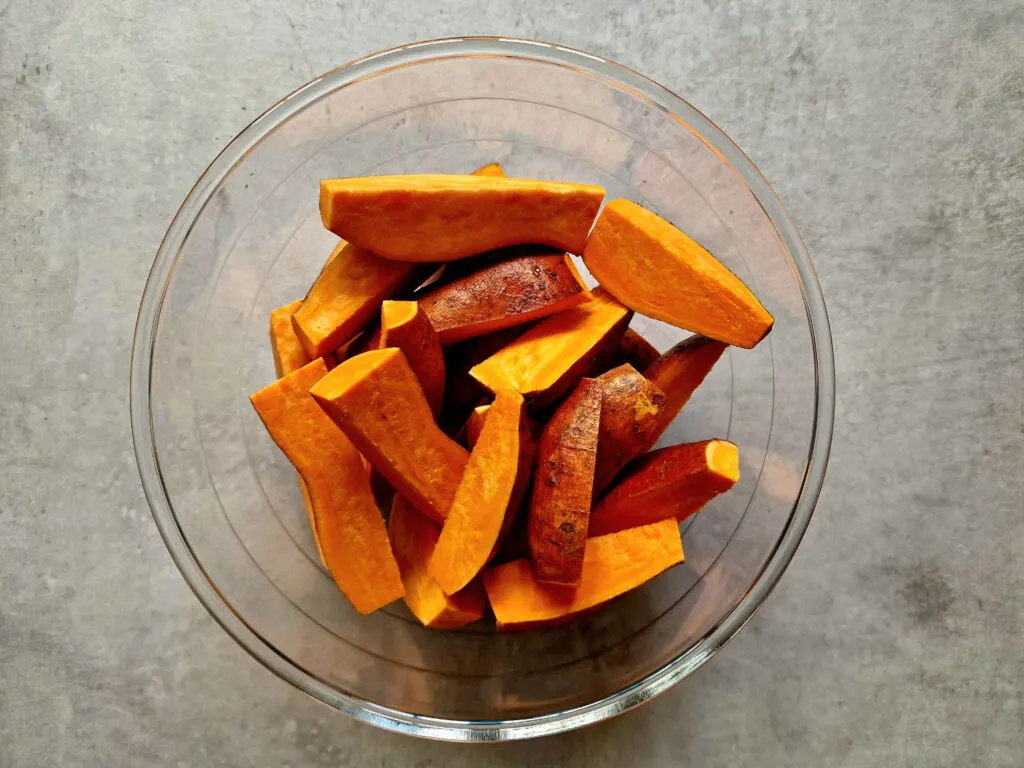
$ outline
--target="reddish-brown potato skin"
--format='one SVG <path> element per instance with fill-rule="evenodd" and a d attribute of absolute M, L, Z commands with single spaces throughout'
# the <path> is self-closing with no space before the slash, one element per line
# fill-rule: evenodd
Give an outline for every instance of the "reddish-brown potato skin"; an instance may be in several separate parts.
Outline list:
<path fill-rule="evenodd" d="M 552 417 L 545 428 L 538 446 L 533 490 L 528 522 L 528 545 L 537 581 L 573 586 L 578 585 L 582 571 L 583 559 L 592 495 L 602 403 L 602 386 L 596 379 L 583 379 Z"/>
<path fill-rule="evenodd" d="M 652 345 L 640 334 L 632 328 L 627 328 L 612 358 L 612 367 L 628 363 L 639 371 L 643 371 L 657 360 L 659 356 L 657 349 Z"/>
<path fill-rule="evenodd" d="M 664 393 L 629 364 L 623 364 L 601 375 L 598 379 L 602 385 L 603 394 L 600 431 L 595 472 L 594 493 L 602 492 L 626 464 L 645 450 L 649 441 L 660 426 L 662 409 L 665 399 Z"/>
<path fill-rule="evenodd" d="M 509 327 L 526 323 L 574 306 L 591 298 L 567 254 L 538 249 L 534 252 L 491 262 L 472 272 L 432 288 L 418 299 L 444 346 Z"/>

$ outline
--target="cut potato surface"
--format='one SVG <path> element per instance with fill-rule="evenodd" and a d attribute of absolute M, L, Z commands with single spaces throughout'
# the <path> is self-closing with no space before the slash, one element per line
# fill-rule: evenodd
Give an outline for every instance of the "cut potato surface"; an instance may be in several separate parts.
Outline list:
<path fill-rule="evenodd" d="M 744 283 L 694 240 L 655 214 L 628 200 L 620 199 L 608 204 L 602 212 L 587 242 L 583 257 L 588 269 L 606 289 L 625 305 L 642 314 L 726 343 L 751 349 L 771 331 L 774 320 Z"/>
<path fill-rule="evenodd" d="M 629 323 L 632 313 L 603 289 L 594 290 L 592 300 L 544 319 L 516 340 L 470 370 L 471 376 L 492 392 L 504 388 L 517 389 L 534 408 L 548 405 L 573 388 L 584 375 L 593 359 L 604 351 L 613 351 Z"/>
<path fill-rule="evenodd" d="M 598 186 L 479 175 L 405 175 L 323 180 L 320 187 L 320 211 L 324 226 L 347 241 L 397 261 L 434 262 L 451 261 L 511 245 L 537 243 L 580 254 L 604 196 L 604 189 Z"/>
<path fill-rule="evenodd" d="M 408 608 L 424 626 L 436 628 L 459 628 L 482 618 L 486 600 L 481 581 L 476 579 L 464 589 L 448 596 L 428 573 L 428 565 L 442 530 L 400 496 L 396 496 L 391 507 L 388 529 L 393 551 L 398 564 L 405 589 L 403 600 Z"/>
<path fill-rule="evenodd" d="M 328 374 L 324 362 L 318 359 L 252 395 L 250 399 L 270 435 L 299 472 L 306 486 L 314 513 L 314 528 L 328 569 L 343 593 L 359 613 L 368 613 L 402 596 L 404 589 L 380 511 L 374 500 L 367 475 L 356 449 L 310 396 L 310 388 Z"/>
<path fill-rule="evenodd" d="M 552 622 L 561 621 L 599 605 L 644 583 L 665 570 L 683 561 L 684 557 L 678 526 L 672 519 L 666 521 L 587 539 L 579 587 L 572 589 L 542 583 L 535 578 L 529 560 L 521 559 L 488 569 L 484 573 L 483 579 L 486 592 L 500 629 L 526 629 Z"/>
<path fill-rule="evenodd" d="M 364 353 L 343 362 L 314 386 L 310 393 L 369 462 L 395 490 L 436 523 L 444 522 L 469 457 L 465 449 L 446 436 L 437 426 L 420 384 L 401 351 L 390 348 Z"/>

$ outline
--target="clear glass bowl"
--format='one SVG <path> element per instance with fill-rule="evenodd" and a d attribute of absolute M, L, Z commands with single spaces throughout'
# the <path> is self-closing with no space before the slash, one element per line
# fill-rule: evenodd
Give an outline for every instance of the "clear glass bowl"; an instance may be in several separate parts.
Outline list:
<path fill-rule="evenodd" d="M 559 732 L 601 720 L 648 700 L 702 665 L 749 619 L 784 571 L 808 524 L 825 472 L 833 421 L 834 369 L 825 305 L 806 249 L 780 201 L 747 157 L 701 113 L 663 87 L 604 59 L 556 46 L 520 40 L 469 38 L 415 44 L 371 56 L 313 80 L 269 109 L 236 137 L 201 176 L 172 223 L 157 255 L 141 305 L 132 360 L 131 414 L 139 471 L 157 524 L 176 563 L 199 598 L 225 630 L 273 672 L 331 706 L 378 726 L 428 737 L 469 740 L 515 739 Z M 572 625 L 528 633 L 498 634 L 486 624 L 451 633 L 422 629 L 399 602 L 366 618 L 355 615 L 318 562 L 294 473 L 263 431 L 247 395 L 274 379 L 267 331 L 269 310 L 302 296 L 336 241 L 321 225 L 317 208 L 318 180 L 329 177 L 406 173 L 464 173 L 498 160 L 512 176 L 601 183 L 611 199 L 624 195 L 657 212 L 695 237 L 752 287 L 777 320 L 772 334 L 753 351 L 730 349 L 664 438 L 665 443 L 725 437 L 740 447 L 742 480 L 684 524 L 685 563 Z M 663 351 L 687 334 L 637 315 L 633 325 Z"/>

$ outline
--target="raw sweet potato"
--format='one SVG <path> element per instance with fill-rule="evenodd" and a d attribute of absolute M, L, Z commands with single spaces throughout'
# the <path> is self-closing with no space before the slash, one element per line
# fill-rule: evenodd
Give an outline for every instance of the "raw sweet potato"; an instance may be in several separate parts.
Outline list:
<path fill-rule="evenodd" d="M 532 478 L 540 428 L 538 424 L 524 412 L 521 419 L 519 434 L 519 465 L 508 512 L 505 517 L 493 555 L 501 547 L 508 536 L 517 517 L 526 500 Z M 474 409 L 467 421 L 464 432 L 467 447 L 472 450 L 483 428 L 490 405 L 483 405 Z"/>
<path fill-rule="evenodd" d="M 384 259 L 367 250 L 342 241 L 337 247 L 292 318 L 296 333 L 310 357 L 319 357 L 337 348 L 361 331 L 378 314 L 382 301 L 391 297 L 401 289 L 423 277 L 423 267 Z"/>
<path fill-rule="evenodd" d="M 478 168 L 471 175 L 480 176 L 505 177 L 506 175 L 502 166 L 498 163 L 491 163 Z"/>
<path fill-rule="evenodd" d="M 665 397 L 662 391 L 628 364 L 624 364 L 598 377 L 603 393 L 601 417 L 594 482 L 594 494 L 601 493 L 623 467 L 647 448 L 650 438 L 657 430 L 661 422 L 661 413 Z"/>
<path fill-rule="evenodd" d="M 558 409 L 545 427 L 537 449 L 536 468 L 528 522 L 528 539 L 530 554 L 538 581 L 574 586 L 579 584 L 591 505 L 603 395 L 601 382 L 593 379 L 583 379 L 574 391 Z"/>
<path fill-rule="evenodd" d="M 592 300 L 544 319 L 515 341 L 470 370 L 470 375 L 492 392 L 504 388 L 513 388 L 520 392 L 532 407 L 540 408 L 553 402 L 573 388 L 586 372 L 594 356 L 617 345 L 631 318 L 631 312 L 599 287 L 594 291 Z"/>
<path fill-rule="evenodd" d="M 544 623 L 561 621 L 602 604 L 640 585 L 684 559 L 678 526 L 675 521 L 665 521 L 587 540 L 579 585 L 575 590 L 538 582 L 527 559 L 520 559 L 485 570 L 483 578 L 485 588 L 500 630 L 531 628 Z"/>
<path fill-rule="evenodd" d="M 425 293 L 418 301 L 436 330 L 442 343 L 446 345 L 538 319 L 580 304 L 592 298 L 569 256 L 564 253 L 537 250 L 532 253 L 492 262 L 469 274 L 443 283 Z"/>
<path fill-rule="evenodd" d="M 449 438 L 437 427 L 421 387 L 401 350 L 390 348 L 364 353 L 343 362 L 314 386 L 310 393 L 369 462 L 395 489 L 422 512 L 439 524 L 445 520 L 469 457 L 465 449 Z"/>
<path fill-rule="evenodd" d="M 314 513 L 314 526 L 327 566 L 340 589 L 359 613 L 368 613 L 402 596 L 404 590 L 382 517 L 374 501 L 367 476 L 356 449 L 310 396 L 309 390 L 328 373 L 324 361 L 317 359 L 252 395 L 251 400 L 270 435 L 296 468 L 307 486 Z"/>
<path fill-rule="evenodd" d="M 442 530 L 408 503 L 403 497 L 396 495 L 391 507 L 388 529 L 392 548 L 401 573 L 402 582 L 405 588 L 404 603 L 423 625 L 434 628 L 459 628 L 481 618 L 486 600 L 481 581 L 475 579 L 464 589 L 452 595 L 447 595 L 428 573 L 428 565 Z"/>
<path fill-rule="evenodd" d="M 311 361 L 294 331 L 290 317 L 302 302 L 298 300 L 272 311 L 270 318 L 270 336 L 276 374 L 280 378 L 306 365 Z M 322 563 L 326 566 L 322 550 L 316 535 L 315 519 L 311 500 L 305 484 L 300 475 L 299 483 L 318 554 Z M 333 360 L 333 354 L 328 356 Z"/>
<path fill-rule="evenodd" d="M 645 338 L 632 328 L 627 328 L 612 358 L 613 367 L 628 363 L 639 371 L 643 371 L 660 357 L 657 349 L 650 344 Z"/>
<path fill-rule="evenodd" d="M 444 400 L 445 378 L 445 362 L 440 342 L 431 322 L 418 304 L 411 301 L 383 301 L 381 313 L 381 337 L 379 343 L 380 348 L 394 347 L 401 350 L 420 383 L 435 418 L 439 415 Z"/>
<path fill-rule="evenodd" d="M 696 512 L 717 495 L 730 489 L 739 479 L 738 450 L 734 444 L 720 439 L 663 448 L 641 457 L 627 469 L 628 474 L 596 505 L 590 516 L 590 535 L 601 535 L 670 518 L 678 522 Z"/>
<path fill-rule="evenodd" d="M 324 226 L 348 241 L 387 258 L 402 261 L 447 262 L 513 244 L 541 243 L 579 254 L 605 194 L 603 188 L 597 186 L 478 175 L 408 175 L 323 180 L 320 186 L 320 210 Z"/>
<path fill-rule="evenodd" d="M 640 313 L 729 344 L 751 349 L 771 330 L 774 320 L 743 282 L 691 238 L 655 214 L 628 200 L 620 199 L 606 205 L 588 239 L 583 258 L 589 270 L 600 283 L 622 303 Z"/>
<path fill-rule="evenodd" d="M 648 439 L 644 451 L 649 450 L 672 423 L 696 389 L 702 382 L 726 349 L 726 344 L 696 334 L 674 346 L 644 370 L 644 376 L 664 392 L 665 399 L 658 428 Z"/>
<path fill-rule="evenodd" d="M 523 402 L 521 395 L 512 390 L 504 390 L 498 393 L 467 464 L 428 567 L 428 572 L 447 594 L 454 594 L 467 585 L 481 570 L 494 550 L 506 515 L 509 511 L 519 467 L 520 444 L 519 439 Z"/>
<path fill-rule="evenodd" d="M 271 311 L 270 320 L 270 336 L 276 374 L 280 378 L 308 364 L 311 360 L 294 331 L 291 318 L 294 313 L 302 304 L 301 299 Z"/>

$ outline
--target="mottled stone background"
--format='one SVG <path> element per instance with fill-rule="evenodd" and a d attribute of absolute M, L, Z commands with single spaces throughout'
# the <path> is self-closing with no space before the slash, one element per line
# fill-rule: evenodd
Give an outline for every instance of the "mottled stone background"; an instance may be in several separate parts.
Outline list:
<path fill-rule="evenodd" d="M 1017 0 L 982 2 L 700 2 L 665 0 L 524 3 L 258 0 L 187 4 L 102 0 L 0 0 L 0 461 L 0 766 L 564 765 L 825 766 L 1018 766 L 1024 753 L 1024 148 L 1024 6 Z M 421 742 L 359 725 L 292 690 L 253 661 L 213 623 L 180 578 L 163 547 L 142 496 L 131 448 L 127 401 L 130 344 L 139 297 L 157 244 L 184 195 L 215 153 L 257 113 L 304 81 L 354 57 L 416 39 L 468 33 L 513 35 L 557 41 L 619 60 L 676 90 L 710 116 L 747 151 L 780 193 L 806 237 L 829 304 L 836 347 L 838 403 L 833 460 L 821 502 L 796 561 L 767 605 L 720 657 L 651 705 L 599 727 L 538 742 L 479 748 Z"/>

